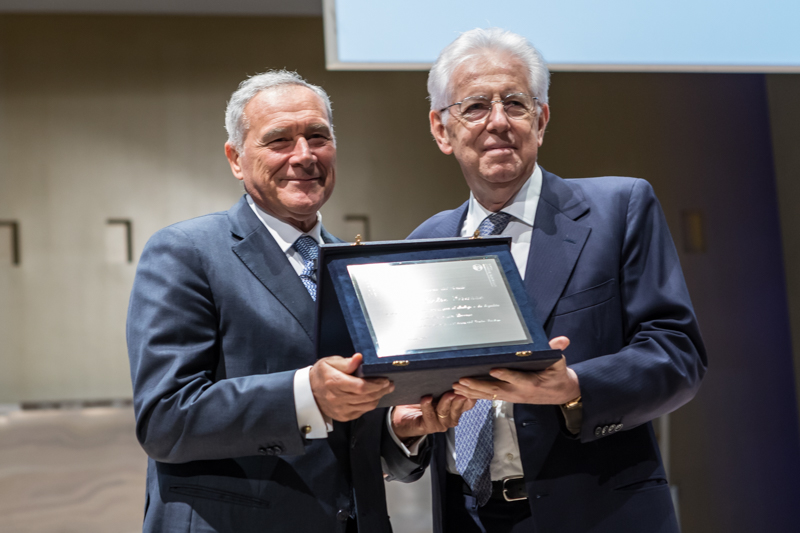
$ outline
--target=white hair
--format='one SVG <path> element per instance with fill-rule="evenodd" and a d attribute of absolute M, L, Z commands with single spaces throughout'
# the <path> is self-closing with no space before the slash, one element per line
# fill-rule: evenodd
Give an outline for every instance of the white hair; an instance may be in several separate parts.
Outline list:
<path fill-rule="evenodd" d="M 232 95 L 226 107 L 225 125 L 228 135 L 228 141 L 238 152 L 242 151 L 247 130 L 249 129 L 249 123 L 244 112 L 245 107 L 255 96 L 264 91 L 283 86 L 292 85 L 306 87 L 315 93 L 324 102 L 331 131 L 333 137 L 332 109 L 329 96 L 321 87 L 308 83 L 298 73 L 285 70 L 273 70 L 252 76 L 240 83 L 239 87 Z"/>
<path fill-rule="evenodd" d="M 430 70 L 427 84 L 432 110 L 438 111 L 451 103 L 452 93 L 451 80 L 453 73 L 460 64 L 473 57 L 479 57 L 491 52 L 505 52 L 520 60 L 527 67 L 529 85 L 533 96 L 537 98 L 539 103 L 544 104 L 548 103 L 549 72 L 544 59 L 538 50 L 525 38 L 517 34 L 498 28 L 477 28 L 463 33 L 446 47 L 442 51 Z"/>

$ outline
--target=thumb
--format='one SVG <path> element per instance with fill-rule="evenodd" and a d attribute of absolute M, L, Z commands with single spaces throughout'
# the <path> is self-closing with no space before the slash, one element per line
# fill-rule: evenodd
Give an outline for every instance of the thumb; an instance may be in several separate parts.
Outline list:
<path fill-rule="evenodd" d="M 363 356 L 359 353 L 355 353 L 351 358 L 346 359 L 347 365 L 342 371 L 347 374 L 351 375 L 355 373 L 363 361 Z"/>
<path fill-rule="evenodd" d="M 569 346 L 570 342 L 568 338 L 564 336 L 560 336 L 554 338 L 549 341 L 550 348 L 554 350 L 558 350 L 563 351 Z"/>
<path fill-rule="evenodd" d="M 363 361 L 364 359 L 359 352 L 352 357 L 342 357 L 337 355 L 333 355 L 320 359 L 320 361 L 324 361 L 331 367 L 346 374 L 351 374 L 356 371 Z"/>
<path fill-rule="evenodd" d="M 326 358 L 329 365 L 339 371 L 349 375 L 354 374 L 363 361 L 363 357 L 359 352 L 348 358 L 344 358 L 337 356 Z"/>

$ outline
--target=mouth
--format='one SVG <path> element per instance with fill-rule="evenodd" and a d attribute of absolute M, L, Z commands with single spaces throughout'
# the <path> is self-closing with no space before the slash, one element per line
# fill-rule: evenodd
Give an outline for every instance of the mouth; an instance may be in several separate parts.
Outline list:
<path fill-rule="evenodd" d="M 284 181 L 291 182 L 308 182 L 320 180 L 322 180 L 325 178 L 322 176 L 319 176 L 315 177 L 299 177 L 285 178 Z"/>
<path fill-rule="evenodd" d="M 497 145 L 495 146 L 484 147 L 484 152 L 491 153 L 510 153 L 517 149 L 512 145 Z"/>

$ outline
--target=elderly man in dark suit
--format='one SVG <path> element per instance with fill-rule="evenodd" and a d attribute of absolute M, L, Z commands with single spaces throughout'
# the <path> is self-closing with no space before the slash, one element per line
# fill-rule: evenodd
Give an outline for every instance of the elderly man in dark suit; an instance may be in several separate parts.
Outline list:
<path fill-rule="evenodd" d="M 550 346 L 564 350 L 564 358 L 543 372 L 527 373 L 498 369 L 491 372 L 498 382 L 463 379 L 453 386 L 456 392 L 479 403 L 463 415 L 456 430 L 433 436 L 434 531 L 439 532 L 677 533 L 678 527 L 651 420 L 680 407 L 695 395 L 706 368 L 706 355 L 675 249 L 662 212 L 649 184 L 643 180 L 613 177 L 565 180 L 537 166 L 537 156 L 550 115 L 547 97 L 549 74 L 541 55 L 522 36 L 496 29 L 467 31 L 443 50 L 429 75 L 431 131 L 442 153 L 455 155 L 471 191 L 470 199 L 457 209 L 437 214 L 412 233 L 410 239 L 470 236 L 475 232 L 512 236 L 512 254 L 521 273 L 535 313 L 552 339 Z M 418 433 L 397 428 L 397 439 L 410 445 Z M 392 415 L 399 419 L 415 409 L 401 406 Z M 418 475 L 420 470 L 395 476 L 408 481 Z M 424 465 L 426 442 L 419 458 Z"/>
<path fill-rule="evenodd" d="M 336 241 L 321 225 L 319 211 L 334 188 L 336 150 L 328 95 L 291 72 L 273 71 L 245 80 L 229 101 L 226 118 L 229 139 L 224 148 L 234 176 L 243 182 L 246 194 L 232 209 L 175 224 L 154 234 L 142 253 L 131 297 L 127 330 L 138 438 L 149 457 L 144 532 L 346 532 L 389 533 L 380 451 L 384 441 L 384 463 L 392 467 L 408 460 L 386 435 L 386 410 L 373 411 L 379 399 L 394 388 L 387 379 L 361 379 L 352 375 L 361 362 L 360 354 L 316 360 L 313 337 L 316 255 L 319 243 Z"/>

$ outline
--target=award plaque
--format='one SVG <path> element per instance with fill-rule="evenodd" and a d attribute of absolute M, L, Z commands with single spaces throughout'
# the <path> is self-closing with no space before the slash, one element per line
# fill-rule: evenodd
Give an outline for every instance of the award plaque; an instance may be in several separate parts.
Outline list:
<path fill-rule="evenodd" d="M 378 357 L 385 357 L 471 347 L 475 348 L 531 342 L 531 337 L 497 258 L 492 256 L 351 265 L 348 269 Z"/>
<path fill-rule="evenodd" d="M 550 349 L 542 327 L 534 320 L 523 284 L 510 253 L 510 237 L 487 237 L 478 239 L 452 239 L 380 242 L 356 245 L 344 244 L 323 244 L 320 249 L 318 275 L 317 356 L 363 354 L 364 361 L 357 375 L 364 377 L 386 376 L 395 382 L 395 391 L 382 399 L 380 406 L 417 403 L 425 395 L 438 396 L 450 389 L 459 378 L 468 376 L 489 379 L 488 370 L 499 367 L 532 370 L 541 370 L 560 358 L 561 353 Z"/>

